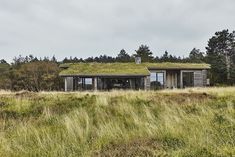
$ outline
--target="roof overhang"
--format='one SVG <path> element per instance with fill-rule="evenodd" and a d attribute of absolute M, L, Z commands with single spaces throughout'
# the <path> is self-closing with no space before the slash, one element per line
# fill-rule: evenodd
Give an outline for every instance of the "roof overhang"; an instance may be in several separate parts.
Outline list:
<path fill-rule="evenodd" d="M 70 74 L 72 75 L 66 74 L 61 74 L 58 76 L 65 77 L 141 77 L 150 76 L 150 74 L 148 75 L 130 75 L 126 74 L 116 75 L 100 74 L 93 75 L 89 75 L 75 74 Z"/>
<path fill-rule="evenodd" d="M 208 70 L 211 68 L 160 68 L 152 67 L 148 67 L 148 70 Z"/>
<path fill-rule="evenodd" d="M 150 71 L 153 70 L 184 70 L 206 70 L 210 69 L 210 65 L 208 64 L 186 63 L 169 63 L 165 62 L 167 63 L 145 63 L 137 65 L 133 63 L 86 63 L 70 64 L 66 64 L 59 66 L 63 69 L 60 73 L 59 76 L 64 77 L 139 77 L 150 76 Z"/>

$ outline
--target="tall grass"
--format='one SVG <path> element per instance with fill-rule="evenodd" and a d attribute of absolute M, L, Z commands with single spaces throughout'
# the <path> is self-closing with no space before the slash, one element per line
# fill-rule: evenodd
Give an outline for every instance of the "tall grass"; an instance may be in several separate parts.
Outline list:
<path fill-rule="evenodd" d="M 15 93 L 3 92 L 0 96 L 0 156 L 109 156 L 230 156 L 235 155 L 235 88 L 198 88 L 182 90 L 164 91 L 156 92 L 150 91 L 148 92 L 142 91 L 137 92 L 131 91 L 96 92 L 92 93 L 87 92 L 81 93 L 49 93 L 45 92 L 39 93 L 27 93 L 29 92 Z"/>

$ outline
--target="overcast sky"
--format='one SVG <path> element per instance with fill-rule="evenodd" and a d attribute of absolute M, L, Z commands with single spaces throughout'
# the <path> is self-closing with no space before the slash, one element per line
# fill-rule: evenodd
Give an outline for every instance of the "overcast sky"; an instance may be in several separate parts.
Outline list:
<path fill-rule="evenodd" d="M 155 55 L 162 55 L 165 50 L 168 50 L 171 54 L 183 56 L 187 56 L 190 50 L 194 47 L 204 50 L 208 40 L 215 32 L 224 29 L 235 30 L 235 0 L 0 0 L 0 58 L 4 58 L 11 61 L 14 56 L 32 54 L 38 56 L 55 56 L 60 59 L 66 56 L 82 57 L 95 56 L 103 54 L 114 56 L 123 48 L 130 54 L 134 53 L 140 44 L 147 44 Z"/>

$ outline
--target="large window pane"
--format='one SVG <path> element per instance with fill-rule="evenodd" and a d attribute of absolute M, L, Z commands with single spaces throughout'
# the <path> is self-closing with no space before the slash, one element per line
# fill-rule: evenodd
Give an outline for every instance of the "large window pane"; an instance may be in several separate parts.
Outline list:
<path fill-rule="evenodd" d="M 93 79 L 91 78 L 79 78 L 78 81 L 78 90 L 92 90 L 93 88 Z"/>
<path fill-rule="evenodd" d="M 157 77 L 156 73 L 151 73 L 150 76 L 150 86 L 152 90 L 158 89 L 157 88 Z"/>
<path fill-rule="evenodd" d="M 92 85 L 92 78 L 85 78 L 85 84 L 88 85 Z"/>
<path fill-rule="evenodd" d="M 160 85 L 164 85 L 164 73 L 157 73 L 157 81 Z"/>
<path fill-rule="evenodd" d="M 92 82 L 92 78 L 85 78 L 85 89 L 88 90 L 92 90 L 93 89 Z"/>
<path fill-rule="evenodd" d="M 156 77 L 156 73 L 151 73 L 150 78 L 150 79 L 151 82 L 155 82 L 157 80 Z"/>
<path fill-rule="evenodd" d="M 164 85 L 164 73 L 162 72 L 157 72 L 155 73 L 151 73 L 150 78 L 151 85 L 151 89 L 155 90 L 156 89 L 162 89 Z"/>
<path fill-rule="evenodd" d="M 194 72 L 183 72 L 183 87 L 193 87 L 194 85 Z"/>

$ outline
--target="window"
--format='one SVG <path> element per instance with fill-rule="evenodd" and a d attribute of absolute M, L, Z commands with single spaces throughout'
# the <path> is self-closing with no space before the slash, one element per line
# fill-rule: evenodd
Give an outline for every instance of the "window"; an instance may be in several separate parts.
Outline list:
<path fill-rule="evenodd" d="M 193 87 L 194 85 L 194 72 L 183 72 L 183 87 Z"/>
<path fill-rule="evenodd" d="M 160 72 L 159 72 L 155 74 L 157 75 L 156 76 L 157 80 L 156 80 L 160 85 L 164 85 L 164 73 Z"/>
<path fill-rule="evenodd" d="M 85 83 L 85 89 L 88 90 L 92 90 L 93 89 L 92 78 L 86 78 L 84 79 Z"/>
<path fill-rule="evenodd" d="M 78 90 L 82 90 L 83 88 L 83 79 L 82 78 L 78 78 Z"/>
<path fill-rule="evenodd" d="M 151 73 L 150 76 L 150 88 L 153 90 L 157 89 L 157 78 L 156 73 Z"/>
<path fill-rule="evenodd" d="M 152 72 L 150 75 L 150 81 L 151 89 L 153 89 L 154 90 L 163 88 L 164 84 L 164 73 L 162 72 Z"/>
<path fill-rule="evenodd" d="M 78 90 L 92 90 L 93 88 L 93 82 L 92 78 L 79 78 L 78 81 Z"/>
<path fill-rule="evenodd" d="M 158 72 L 154 73 L 151 73 L 150 75 L 150 79 L 151 89 L 156 90 L 157 89 L 161 89 L 163 87 L 164 83 L 164 73 L 162 72 Z"/>
<path fill-rule="evenodd" d="M 92 85 L 92 78 L 85 78 L 85 84 L 88 85 Z"/>
<path fill-rule="evenodd" d="M 157 81 L 157 78 L 156 73 L 151 73 L 150 77 L 150 81 L 153 82 Z"/>

